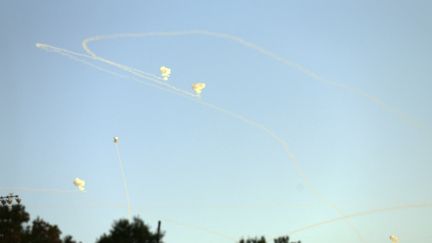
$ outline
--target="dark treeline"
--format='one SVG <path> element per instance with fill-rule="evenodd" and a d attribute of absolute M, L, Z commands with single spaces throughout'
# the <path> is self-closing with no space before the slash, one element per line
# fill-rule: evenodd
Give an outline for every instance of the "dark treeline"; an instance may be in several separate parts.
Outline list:
<path fill-rule="evenodd" d="M 68 234 L 61 239 L 61 230 L 55 225 L 49 223 L 38 217 L 30 223 L 30 216 L 23 205 L 18 204 L 10 206 L 0 206 L 0 243 L 81 243 Z M 164 243 L 163 239 L 165 232 L 152 232 L 149 227 L 140 218 L 136 217 L 131 221 L 125 219 L 121 219 L 114 222 L 109 232 L 101 235 L 96 241 L 96 243 Z M 257 237 L 253 238 L 241 239 L 237 243 L 272 243 L 266 241 L 265 237 Z M 291 242 L 288 236 L 283 236 L 273 240 L 273 243 L 301 243 L 300 241 L 296 242 Z"/>
<path fill-rule="evenodd" d="M 61 231 L 56 225 L 52 225 L 38 217 L 30 223 L 30 215 L 25 211 L 25 207 L 19 204 L 18 205 L 8 206 L 0 206 L 0 242 L 3 243 L 78 243 L 69 235 L 61 239 Z"/>
<path fill-rule="evenodd" d="M 264 236 L 260 236 L 262 237 L 249 238 L 245 239 L 241 239 L 238 243 L 271 243 L 266 240 Z M 294 241 L 296 242 L 290 241 L 290 236 L 283 236 L 273 239 L 273 243 L 301 243 L 301 241 Z"/>

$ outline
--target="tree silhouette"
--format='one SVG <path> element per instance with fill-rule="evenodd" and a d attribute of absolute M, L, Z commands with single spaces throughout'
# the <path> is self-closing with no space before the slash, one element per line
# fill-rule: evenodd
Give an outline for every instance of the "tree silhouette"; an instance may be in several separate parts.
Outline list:
<path fill-rule="evenodd" d="M 25 237 L 26 237 L 26 242 L 39 243 L 43 243 L 47 242 L 54 243 L 62 243 L 62 242 L 60 238 L 61 232 L 57 226 L 55 225 L 51 225 L 48 223 L 39 218 L 37 218 L 33 221 L 32 226 L 27 226 Z"/>
<path fill-rule="evenodd" d="M 109 234 L 103 234 L 95 243 L 164 243 L 161 241 L 163 234 L 160 235 L 159 242 L 157 233 L 152 233 L 147 225 L 138 217 L 134 217 L 132 222 L 126 219 L 122 219 L 115 221 Z"/>
<path fill-rule="evenodd" d="M 74 240 L 73 240 L 72 236 L 68 235 L 64 237 L 66 238 L 63 239 L 63 243 L 78 243 Z"/>
<path fill-rule="evenodd" d="M 288 236 L 282 236 L 280 237 L 279 237 L 275 239 L 274 238 L 274 243 L 301 243 L 301 241 L 293 242 L 288 241 L 290 240 L 290 237 Z"/>
<path fill-rule="evenodd" d="M 242 239 L 238 242 L 240 243 L 265 243 L 267 242 L 264 236 L 261 236 L 261 238 L 257 238 L 257 237 L 254 238 Z M 296 242 L 292 242 L 288 241 L 290 240 L 289 236 L 282 236 L 277 238 L 276 238 L 272 241 L 275 243 L 301 243 L 301 241 Z"/>
<path fill-rule="evenodd" d="M 249 238 L 245 240 L 243 239 L 240 240 L 239 243 L 266 243 L 266 240 L 263 235 L 261 238 Z"/>
<path fill-rule="evenodd" d="M 76 243 L 71 236 L 66 236 L 63 241 L 60 237 L 62 231 L 55 225 L 51 225 L 40 218 L 36 218 L 31 225 L 27 225 L 30 219 L 30 215 L 25 210 L 25 206 L 19 205 L 5 206 L 0 206 L 0 243 L 71 243 Z"/>
<path fill-rule="evenodd" d="M 19 205 L 13 205 L 12 207 L 0 206 L 0 242 L 18 242 L 16 243 L 22 242 L 25 232 L 24 227 L 23 229 L 23 224 L 28 222 L 30 218 L 29 214 L 25 211 L 23 206 Z"/>

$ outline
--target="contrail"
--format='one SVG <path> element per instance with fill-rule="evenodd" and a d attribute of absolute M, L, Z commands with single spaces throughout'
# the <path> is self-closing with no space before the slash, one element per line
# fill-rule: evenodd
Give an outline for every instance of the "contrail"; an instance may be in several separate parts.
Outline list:
<path fill-rule="evenodd" d="M 120 154 L 120 150 L 118 144 L 116 143 L 114 143 L 116 149 L 117 155 L 119 162 L 120 169 L 123 182 L 123 183 L 125 194 L 127 201 L 128 214 L 128 218 L 131 219 L 131 204 L 129 194 L 128 186 L 126 176 L 124 169 L 124 164 Z"/>

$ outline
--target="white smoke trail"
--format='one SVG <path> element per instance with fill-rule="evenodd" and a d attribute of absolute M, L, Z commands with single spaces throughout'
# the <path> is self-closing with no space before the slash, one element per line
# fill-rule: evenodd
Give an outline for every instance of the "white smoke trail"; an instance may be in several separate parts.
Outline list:
<path fill-rule="evenodd" d="M 90 59 L 104 63 L 117 68 L 123 71 L 136 77 L 137 78 L 132 78 L 136 81 L 140 80 L 138 78 L 144 79 L 163 88 L 168 89 L 184 96 L 188 96 L 196 98 L 199 98 L 199 96 L 191 92 L 180 89 L 175 86 L 171 85 L 165 81 L 161 78 L 152 74 L 149 74 L 140 70 L 120 64 L 114 62 L 103 58 L 74 52 L 69 50 L 52 46 L 47 44 L 37 43 L 36 47 L 50 52 L 54 52 L 68 57 L 78 61 L 96 68 L 97 69 L 115 76 L 119 76 L 120 74 L 102 68 L 98 66 L 88 62 L 79 59 L 79 58 Z M 121 79 L 127 77 L 121 75 Z"/>
<path fill-rule="evenodd" d="M 120 150 L 119 147 L 117 143 L 114 143 L 116 150 L 120 168 L 122 178 L 125 194 L 127 201 L 128 215 L 128 219 L 131 219 L 132 210 L 131 209 L 131 204 L 130 200 L 128 187 L 126 175 L 124 169 L 124 164 L 120 154 Z"/>
<path fill-rule="evenodd" d="M 288 146 L 287 142 L 280 137 L 270 129 L 259 123 L 250 119 L 219 107 L 209 103 L 200 100 L 196 102 L 230 116 L 242 121 L 262 131 L 271 137 L 275 141 L 281 145 L 285 153 L 290 161 L 291 161 L 295 171 L 302 180 L 305 185 L 310 192 L 322 203 L 335 210 L 339 215 L 344 216 L 344 212 L 337 206 L 332 202 L 325 197 L 313 184 L 309 178 L 304 172 L 300 165 L 299 161 L 291 151 Z M 351 229 L 356 235 L 360 241 L 360 242 L 364 242 L 364 240 L 357 228 L 348 220 L 346 222 Z"/>
<path fill-rule="evenodd" d="M 37 192 L 35 193 L 42 192 L 63 193 L 84 193 L 77 190 L 67 189 L 46 188 L 42 188 L 24 187 L 0 187 L 0 191 L 9 191 L 9 192 L 13 191 L 30 192 Z"/>
<path fill-rule="evenodd" d="M 393 206 L 387 207 L 377 208 L 345 214 L 344 216 L 334 218 L 307 225 L 293 230 L 289 231 L 288 235 L 291 236 L 299 233 L 317 228 L 326 225 L 335 223 L 349 219 L 371 215 L 384 213 L 393 211 L 397 211 L 411 209 L 428 208 L 432 208 L 432 202 L 422 202 L 424 203 L 408 204 L 404 204 Z M 228 239 L 234 240 L 238 240 L 233 237 L 223 233 L 217 231 L 202 227 L 194 225 L 187 224 L 165 219 L 166 220 L 177 225 L 199 230 L 218 236 Z"/>
<path fill-rule="evenodd" d="M 359 88 L 340 83 L 325 78 L 312 70 L 268 50 L 253 43 L 236 36 L 224 33 L 213 32 L 202 30 L 190 30 L 192 31 L 168 32 L 159 32 L 137 33 L 124 33 L 91 37 L 83 40 L 82 45 L 84 50 L 91 56 L 99 58 L 89 47 L 89 44 L 96 41 L 123 38 L 128 38 L 157 37 L 169 37 L 180 36 L 197 35 L 208 36 L 232 41 L 257 52 L 284 65 L 297 70 L 314 80 L 352 93 L 365 98 L 387 112 L 394 114 L 402 121 L 418 129 L 425 127 L 421 122 L 396 108 L 388 105 L 377 97 L 371 95 Z"/>
<path fill-rule="evenodd" d="M 316 223 L 307 225 L 300 228 L 298 228 L 289 232 L 289 235 L 293 235 L 304 231 L 309 230 L 325 225 L 339 222 L 348 219 L 356 218 L 357 217 L 361 217 L 373 214 L 382 213 L 393 211 L 398 211 L 404 209 L 428 208 L 432 207 L 432 203 L 430 202 L 426 202 L 428 203 L 407 204 L 394 206 L 390 207 L 378 208 L 362 211 L 347 214 L 343 216 L 331 219 L 326 220 Z"/>

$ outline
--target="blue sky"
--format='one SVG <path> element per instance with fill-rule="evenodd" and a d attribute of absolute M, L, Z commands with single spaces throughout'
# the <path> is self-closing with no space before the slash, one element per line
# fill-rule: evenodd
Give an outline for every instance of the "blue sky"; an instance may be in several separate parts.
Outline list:
<path fill-rule="evenodd" d="M 169 37 L 125 38 L 94 42 L 89 45 L 99 56 L 158 75 L 160 66 L 165 65 L 173 69 L 169 84 L 188 91 L 192 82 L 204 82 L 208 85 L 200 99 L 264 125 L 286 141 L 310 181 L 321 194 L 347 214 L 371 209 L 410 204 L 432 204 L 432 194 L 430 125 L 432 121 L 430 72 L 432 32 L 431 2 L 424 1 L 263 1 L 256 3 L 249 1 L 68 1 L 8 1 L 0 3 L 0 25 L 2 30 L 0 63 L 2 67 L 0 98 L 1 119 L 0 188 L 1 194 L 19 193 L 31 215 L 59 225 L 63 232 L 87 243 L 108 231 L 113 220 L 127 216 L 126 200 L 112 136 L 121 137 L 120 148 L 128 181 L 133 215 L 139 215 L 154 228 L 160 219 L 168 242 L 182 243 L 199 242 L 233 242 L 243 236 L 265 235 L 269 237 L 283 235 L 301 227 L 340 216 L 335 210 L 322 203 L 298 174 L 280 144 L 260 129 L 189 99 L 125 78 L 113 76 L 63 56 L 36 48 L 38 42 L 82 53 L 81 41 L 90 36 L 120 33 L 204 30 L 235 35 L 317 73 L 324 79 L 360 89 L 370 95 L 378 97 L 389 107 L 384 109 L 365 97 L 318 81 L 295 69 L 229 40 L 199 35 Z M 426 241 L 432 237 L 428 229 L 432 209 L 425 207 L 376 213 L 348 220 L 369 243 L 385 242 L 390 234 L 397 234 L 403 242 Z M 340 221 L 297 233 L 291 237 L 307 242 L 360 242 L 347 223 Z M 74 192 L 72 181 L 77 176 L 87 181 L 87 193 Z M 422 125 L 418 128 L 400 117 L 399 110 Z M 35 192 L 24 188 L 67 190 L 72 192 Z M 106 65 L 100 65 L 110 70 L 129 75 Z"/>

